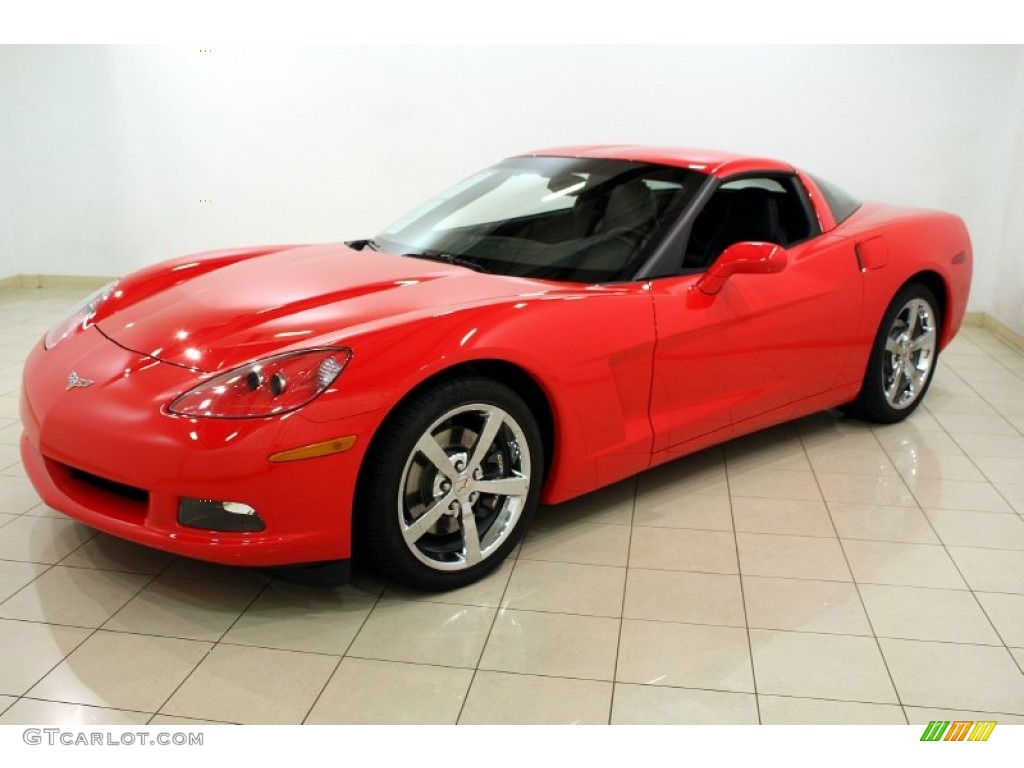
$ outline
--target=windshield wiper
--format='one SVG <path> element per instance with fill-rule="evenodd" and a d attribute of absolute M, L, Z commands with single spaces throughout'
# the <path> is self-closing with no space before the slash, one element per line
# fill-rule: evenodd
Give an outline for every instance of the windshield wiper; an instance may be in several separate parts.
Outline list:
<path fill-rule="evenodd" d="M 364 250 L 381 251 L 380 246 L 372 239 L 358 239 L 349 241 L 344 244 L 352 248 L 360 251 Z"/>
<path fill-rule="evenodd" d="M 474 270 L 483 273 L 490 273 L 491 271 L 477 262 L 448 253 L 439 251 L 423 251 L 419 252 L 411 252 L 402 255 L 409 257 L 441 262 Z"/>

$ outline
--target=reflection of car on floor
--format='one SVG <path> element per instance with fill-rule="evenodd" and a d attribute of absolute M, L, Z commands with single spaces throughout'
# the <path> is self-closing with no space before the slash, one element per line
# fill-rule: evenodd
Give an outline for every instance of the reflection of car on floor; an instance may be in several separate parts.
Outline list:
<path fill-rule="evenodd" d="M 35 347 L 25 366 L 23 458 L 30 477 L 47 504 L 110 534 L 192 557 L 230 564 L 264 566 L 349 560 L 354 550 L 398 580 L 430 589 L 470 583 L 494 568 L 519 541 L 538 502 L 557 503 L 725 439 L 831 406 L 882 423 L 902 419 L 919 405 L 933 376 L 939 351 L 955 335 L 964 314 L 971 274 L 971 246 L 963 223 L 953 215 L 860 202 L 785 163 L 713 152 L 629 147 L 583 147 L 549 150 L 506 160 L 455 186 L 372 238 L 343 244 L 259 247 L 190 256 L 135 272 L 94 295 Z"/>

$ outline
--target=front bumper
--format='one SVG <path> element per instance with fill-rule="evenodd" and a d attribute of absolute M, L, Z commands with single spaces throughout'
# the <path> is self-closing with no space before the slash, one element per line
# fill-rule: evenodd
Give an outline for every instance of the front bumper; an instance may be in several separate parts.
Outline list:
<path fill-rule="evenodd" d="M 167 414 L 163 406 L 196 383 L 196 373 L 118 347 L 92 327 L 48 351 L 38 344 L 26 361 L 21 406 L 24 429 L 20 451 L 30 480 L 46 504 L 94 528 L 137 543 L 196 559 L 241 566 L 270 566 L 338 560 L 350 558 L 352 502 L 358 470 L 370 436 L 383 415 L 378 412 L 319 422 L 303 418 L 301 411 L 275 418 L 234 420 L 192 419 Z M 205 530 L 179 525 L 178 509 L 181 498 L 242 502 L 254 508 L 267 526 L 264 531 L 239 533 Z M 348 452 L 293 462 L 272 463 L 266 458 L 275 452 L 354 434 L 357 442 Z M 66 387 L 71 370 L 93 383 L 87 387 Z"/>

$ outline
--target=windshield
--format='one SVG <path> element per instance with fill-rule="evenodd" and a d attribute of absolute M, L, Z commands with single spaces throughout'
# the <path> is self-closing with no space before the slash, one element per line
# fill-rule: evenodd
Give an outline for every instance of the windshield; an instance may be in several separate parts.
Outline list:
<path fill-rule="evenodd" d="M 393 224 L 374 240 L 384 251 L 447 261 L 494 273 L 552 280 L 592 283 L 631 279 L 691 200 L 706 176 L 687 169 L 616 160 L 551 157 L 511 158 L 460 183 Z"/>

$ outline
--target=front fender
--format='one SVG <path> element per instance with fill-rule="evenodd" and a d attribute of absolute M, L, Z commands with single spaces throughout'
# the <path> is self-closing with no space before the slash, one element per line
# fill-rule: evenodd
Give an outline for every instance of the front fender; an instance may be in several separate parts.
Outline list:
<path fill-rule="evenodd" d="M 334 420 L 382 408 L 391 409 L 415 389 L 450 370 L 481 361 L 499 361 L 516 366 L 532 378 L 547 397 L 553 419 L 553 455 L 543 500 L 553 504 L 644 470 L 650 463 L 652 436 L 648 414 L 655 333 L 652 298 L 644 283 L 514 298 L 404 323 L 345 341 L 353 350 L 353 359 L 337 384 L 337 396 L 324 396 L 303 410 L 303 417 L 316 421 Z"/>

